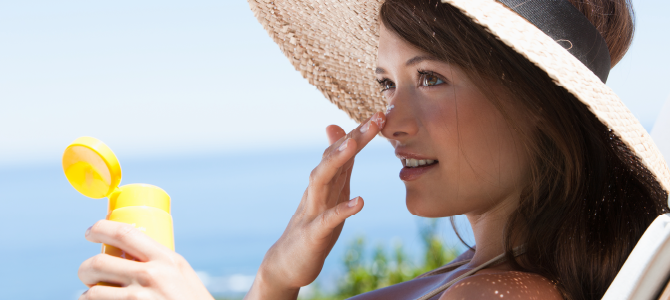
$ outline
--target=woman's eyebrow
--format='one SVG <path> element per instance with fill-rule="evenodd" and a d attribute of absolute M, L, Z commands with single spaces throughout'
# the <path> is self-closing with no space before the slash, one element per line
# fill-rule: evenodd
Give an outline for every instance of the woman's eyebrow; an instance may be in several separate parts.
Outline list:
<path fill-rule="evenodd" d="M 422 56 L 416 56 L 408 60 L 407 61 L 405 64 L 407 66 L 411 66 L 427 60 L 432 61 L 438 61 L 440 60 L 436 57 L 431 55 L 424 55 Z"/>
<path fill-rule="evenodd" d="M 411 66 L 427 60 L 430 61 L 439 61 L 441 60 L 436 57 L 431 55 L 425 55 L 421 56 L 416 56 L 406 61 L 405 65 L 407 66 Z M 378 66 L 375 70 L 375 74 L 385 74 L 386 70 Z"/>

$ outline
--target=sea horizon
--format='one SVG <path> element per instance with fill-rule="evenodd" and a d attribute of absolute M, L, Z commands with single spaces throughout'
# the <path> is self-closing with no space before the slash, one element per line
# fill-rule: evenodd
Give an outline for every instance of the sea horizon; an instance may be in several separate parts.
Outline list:
<path fill-rule="evenodd" d="M 216 295 L 241 295 L 248 288 L 265 253 L 281 234 L 297 206 L 308 182 L 308 175 L 321 159 L 322 149 L 232 152 L 149 158 L 125 158 L 123 153 L 118 153 L 123 172 L 122 184 L 149 183 L 165 189 L 172 199 L 176 251 L 186 258 L 212 293 Z M 100 252 L 100 245 L 84 240 L 84 230 L 106 215 L 107 199 L 89 199 L 77 193 L 67 182 L 58 160 L 49 164 L 0 166 L 0 200 L 4 207 L 0 214 L 0 225 L 3 244 L 0 255 L 7 258 L 3 263 L 0 281 L 3 285 L 1 298 L 16 299 L 76 299 L 86 288 L 77 277 L 77 269 L 84 260 Z M 397 176 L 401 166 L 389 145 L 377 142 L 372 144 L 358 155 L 352 178 L 351 197 L 362 196 L 366 203 L 363 211 L 347 220 L 340 238 L 327 260 L 318 281 L 324 289 L 332 288 L 342 270 L 342 258 L 347 245 L 360 235 L 366 237 L 370 249 L 380 244 L 389 249 L 401 242 L 410 256 L 418 260 L 422 249 L 418 229 L 421 218 L 411 215 L 405 207 L 405 188 Z M 465 249 L 457 239 L 448 222 L 441 222 L 440 232 L 448 245 Z M 462 229 L 466 237 L 473 241 L 467 224 Z"/>

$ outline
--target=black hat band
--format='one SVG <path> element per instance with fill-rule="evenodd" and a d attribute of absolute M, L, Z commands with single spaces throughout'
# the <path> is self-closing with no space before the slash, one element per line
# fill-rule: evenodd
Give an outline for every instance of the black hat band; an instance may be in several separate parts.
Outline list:
<path fill-rule="evenodd" d="M 498 0 L 523 17 L 561 45 L 586 66 L 605 83 L 608 77 L 611 66 L 611 57 L 606 42 L 598 30 L 582 13 L 567 0 Z"/>

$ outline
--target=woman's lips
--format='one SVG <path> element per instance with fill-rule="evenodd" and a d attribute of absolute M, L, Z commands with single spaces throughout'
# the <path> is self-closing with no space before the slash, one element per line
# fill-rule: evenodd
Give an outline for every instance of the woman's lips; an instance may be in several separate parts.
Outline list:
<path fill-rule="evenodd" d="M 406 166 L 402 168 L 399 174 L 400 179 L 404 181 L 412 181 L 417 179 L 422 175 L 427 172 L 428 172 L 436 167 L 439 163 L 438 164 L 437 162 L 430 165 L 427 165 L 415 167 L 408 167 Z"/>

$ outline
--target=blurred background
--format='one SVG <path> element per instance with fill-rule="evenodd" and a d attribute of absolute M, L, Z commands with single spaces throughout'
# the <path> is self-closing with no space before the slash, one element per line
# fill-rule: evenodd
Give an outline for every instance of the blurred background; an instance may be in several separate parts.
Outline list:
<path fill-rule="evenodd" d="M 62 150 L 79 136 L 94 136 L 109 145 L 119 157 L 123 171 L 122 184 L 146 182 L 161 187 L 171 194 L 177 251 L 187 258 L 213 294 L 223 297 L 239 297 L 248 289 L 266 250 L 281 234 L 302 196 L 310 170 L 317 164 L 327 143 L 324 128 L 333 123 L 351 131 L 356 125 L 296 72 L 253 16 L 245 0 L 139 1 L 28 0 L 0 2 L 0 258 L 0 299 L 75 299 L 87 288 L 76 278 L 79 264 L 100 251 L 100 245 L 84 241 L 83 232 L 106 213 L 106 199 L 89 199 L 77 193 L 66 181 L 60 165 Z M 401 166 L 387 142 L 377 137 L 358 157 L 352 181 L 352 196 L 361 195 L 367 201 L 363 211 L 349 220 L 317 283 L 322 291 L 334 288 L 342 274 L 351 271 L 352 249 L 379 258 L 378 249 L 402 249 L 412 263 L 421 264 L 426 247 L 426 227 L 455 253 L 465 249 L 455 236 L 447 220 L 429 221 L 410 215 L 404 205 L 404 186 L 397 176 Z M 670 40 L 664 30 L 670 28 L 670 2 L 659 0 L 632 0 L 637 13 L 637 35 L 628 55 L 612 71 L 608 83 L 650 132 L 662 109 L 670 117 L 670 105 L 664 105 L 670 93 Z M 467 242 L 473 243 L 466 221 L 456 219 Z M 655 129 L 654 137 L 669 135 L 670 131 Z"/>

